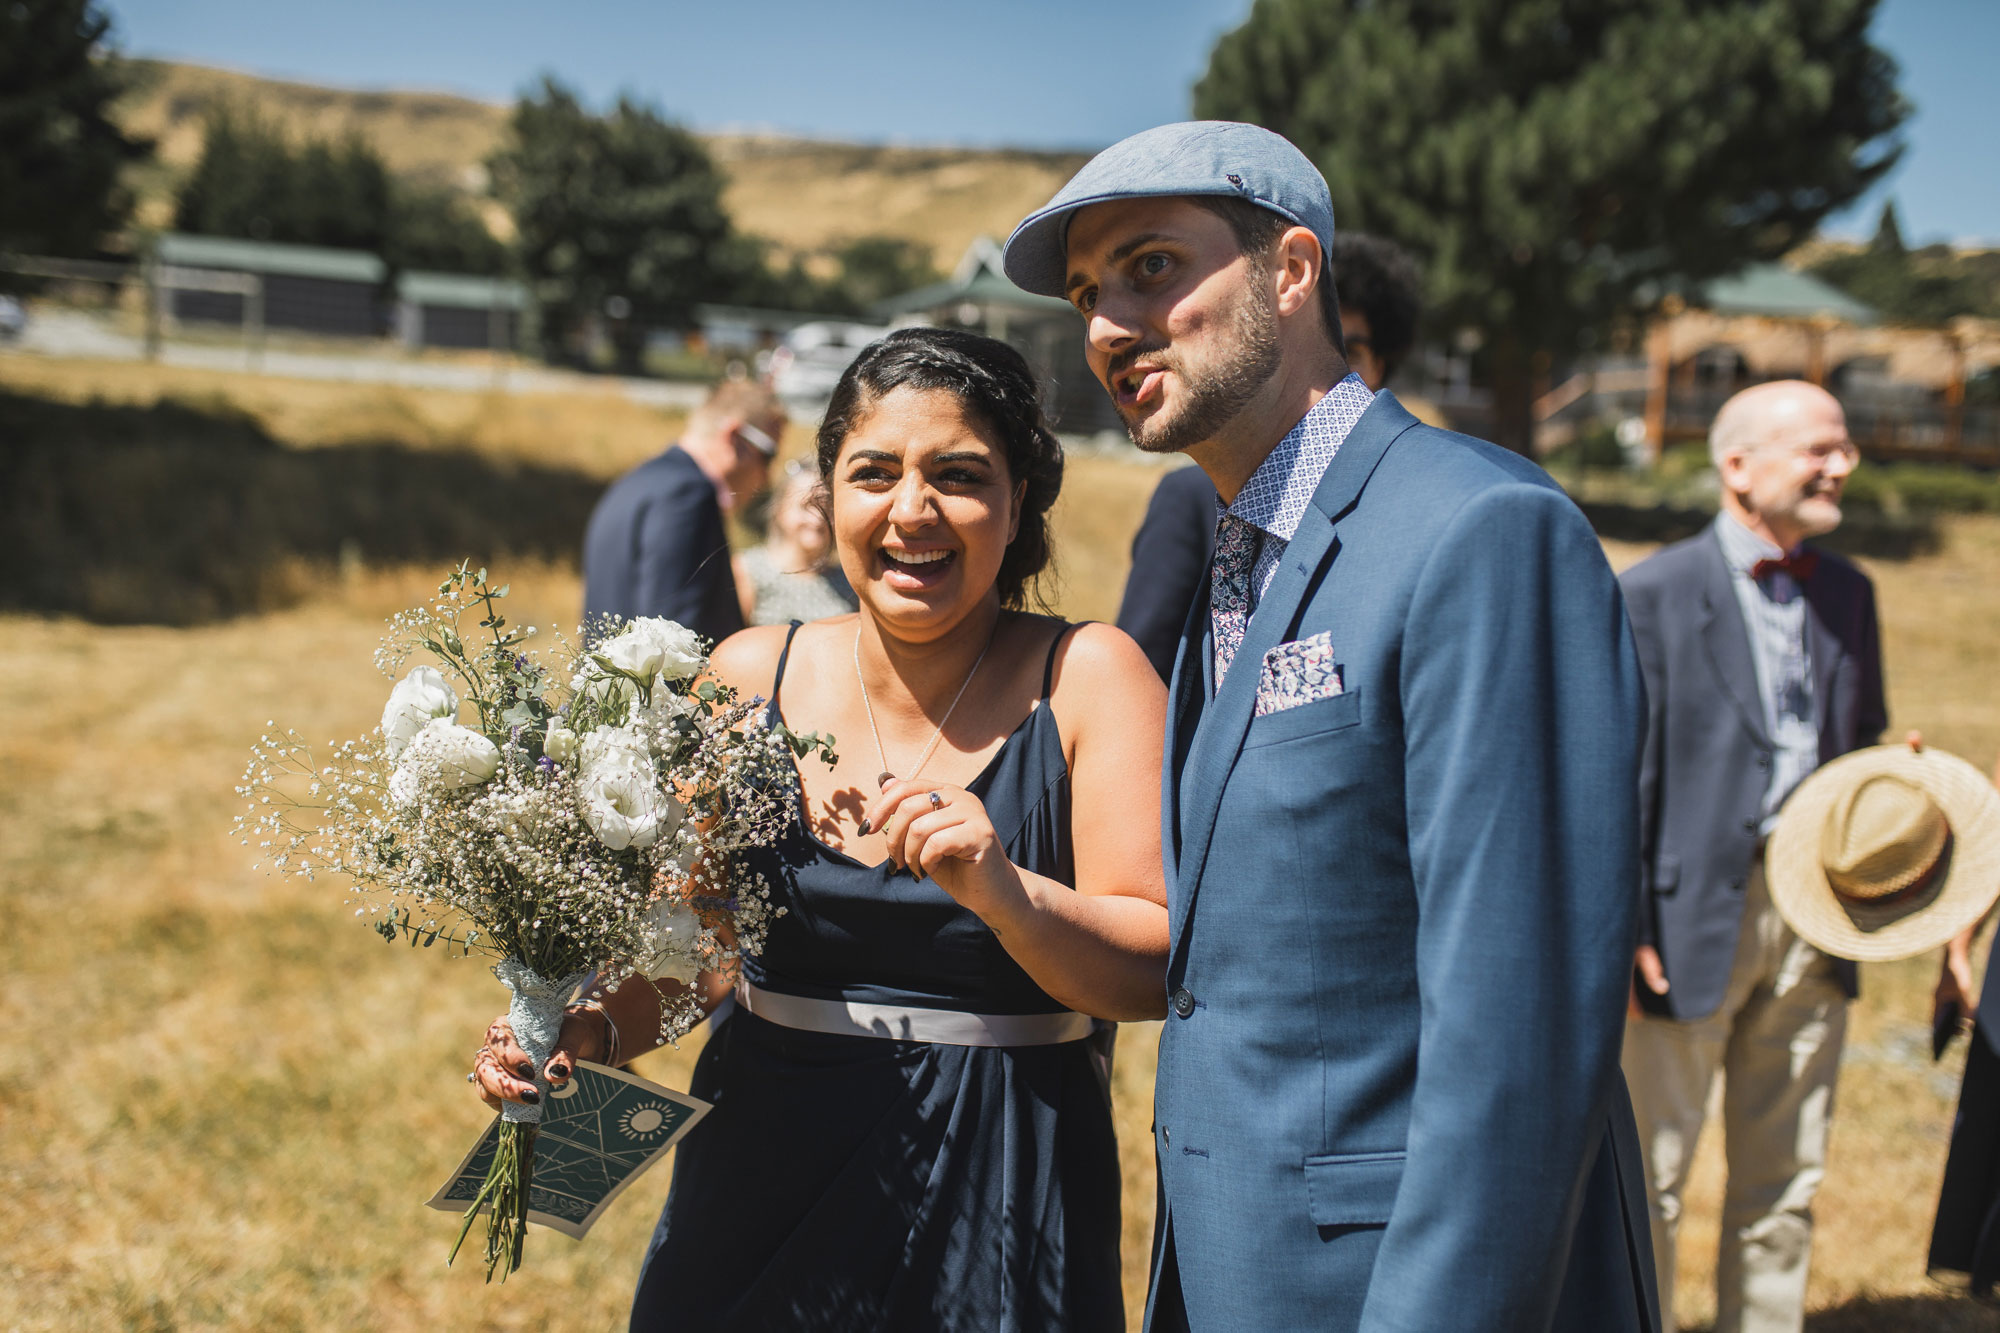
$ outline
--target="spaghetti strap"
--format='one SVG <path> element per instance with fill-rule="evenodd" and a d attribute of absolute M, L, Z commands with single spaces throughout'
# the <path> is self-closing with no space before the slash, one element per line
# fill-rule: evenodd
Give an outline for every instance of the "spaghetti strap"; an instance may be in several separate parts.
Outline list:
<path fill-rule="evenodd" d="M 776 666 L 771 692 L 771 704 L 775 710 L 791 646 L 798 630 L 803 622 L 795 619 L 790 622 L 788 632 Z"/>
<path fill-rule="evenodd" d="M 1045 670 L 1039 698 L 1046 701 L 1049 697 L 1052 688 L 1056 654 L 1065 639 L 1078 628 L 1093 622 L 1086 621 L 1063 625 L 1051 644 L 1045 665 Z"/>

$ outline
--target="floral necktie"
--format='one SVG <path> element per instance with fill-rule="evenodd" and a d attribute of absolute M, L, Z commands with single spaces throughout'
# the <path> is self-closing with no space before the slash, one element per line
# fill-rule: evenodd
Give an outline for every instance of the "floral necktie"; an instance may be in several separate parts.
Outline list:
<path fill-rule="evenodd" d="M 1253 524 L 1225 512 L 1218 525 L 1212 569 L 1211 608 L 1215 684 L 1218 692 L 1228 667 L 1244 641 L 1250 610 L 1251 583 L 1260 532 Z"/>

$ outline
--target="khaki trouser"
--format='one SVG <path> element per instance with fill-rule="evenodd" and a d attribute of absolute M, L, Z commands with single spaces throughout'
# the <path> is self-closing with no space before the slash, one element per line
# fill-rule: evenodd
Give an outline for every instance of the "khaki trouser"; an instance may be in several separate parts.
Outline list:
<path fill-rule="evenodd" d="M 1650 1016 L 1628 1022 L 1622 1057 L 1647 1164 L 1655 1261 L 1659 1275 L 1665 1333 L 1674 1333 L 1675 1238 L 1685 1189 L 1714 1076 L 1721 1069 L 1727 1178 L 1717 1269 L 1717 1333 L 1797 1333 L 1802 1329 L 1812 1230 L 1811 1202 L 1821 1181 L 1846 1014 L 1845 996 L 1827 957 L 1798 938 L 1771 907 L 1760 862 L 1747 883 L 1743 922 L 1726 996 L 1714 1015 L 1688 1023 Z"/>

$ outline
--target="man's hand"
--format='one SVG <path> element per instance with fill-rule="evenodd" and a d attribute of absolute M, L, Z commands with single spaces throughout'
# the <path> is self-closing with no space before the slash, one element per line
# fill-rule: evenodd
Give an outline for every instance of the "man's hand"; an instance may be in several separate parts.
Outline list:
<path fill-rule="evenodd" d="M 1638 999 L 1638 985 L 1642 982 L 1653 995 L 1665 995 L 1670 988 L 1660 956 L 1656 948 L 1650 945 L 1639 945 L 1635 951 L 1634 962 L 1635 978 L 1628 999 L 1628 1018 L 1639 1018 L 1644 1012 Z"/>
<path fill-rule="evenodd" d="M 1970 948 L 1976 924 L 1948 943 L 1934 993 L 1932 1017 L 1934 1027 L 1947 1005 L 1957 1003 L 1961 1027 L 1969 1027 L 1977 1008 L 1978 998 L 1971 968 Z"/>

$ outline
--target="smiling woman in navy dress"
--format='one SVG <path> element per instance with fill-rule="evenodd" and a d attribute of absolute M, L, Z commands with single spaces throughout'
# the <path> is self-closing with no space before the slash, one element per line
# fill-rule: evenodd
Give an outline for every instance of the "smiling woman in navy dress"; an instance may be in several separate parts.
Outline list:
<path fill-rule="evenodd" d="M 1120 1180 L 1103 1063 L 1105 1023 L 1163 1016 L 1166 930 L 1158 800 L 1165 693 L 1142 652 L 1119 630 L 1027 613 L 1029 589 L 1050 558 L 1046 516 L 1061 482 L 1061 450 L 1039 412 L 1035 376 L 1012 348 L 962 331 L 910 328 L 864 350 L 835 393 L 818 440 L 839 560 L 860 601 L 857 615 L 747 630 L 719 646 L 710 669 L 745 696 L 768 696 L 772 720 L 839 737 L 839 765 L 802 768 L 799 819 L 758 861 L 785 912 L 738 978 L 704 978 L 707 994 L 739 1001 L 701 1055 L 692 1091 L 716 1107 L 679 1147 L 672 1190 L 638 1284 L 634 1329 L 1046 1330 L 1123 1328 L 1118 1248 Z M 606 1020 L 587 1009 L 572 1016 L 549 1074 L 605 1052 Z M 524 1060 L 501 1024 L 478 1068 L 488 1099 L 531 1087 L 507 1074 Z M 650 1031 L 650 989 L 632 985 L 605 1000 L 624 1033 Z"/>

